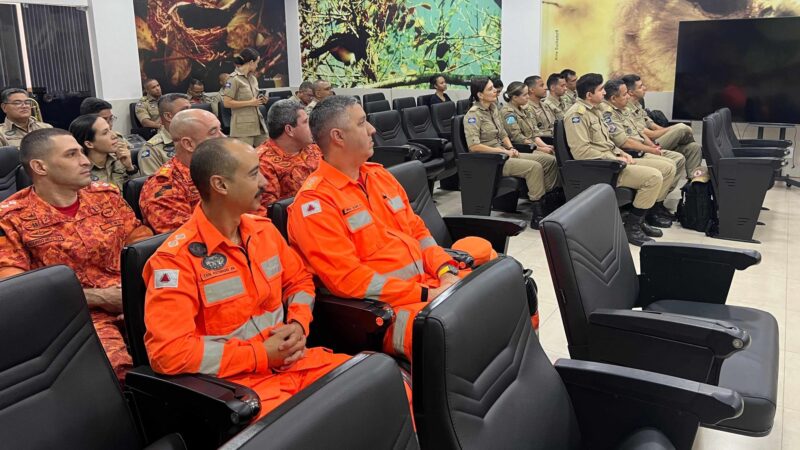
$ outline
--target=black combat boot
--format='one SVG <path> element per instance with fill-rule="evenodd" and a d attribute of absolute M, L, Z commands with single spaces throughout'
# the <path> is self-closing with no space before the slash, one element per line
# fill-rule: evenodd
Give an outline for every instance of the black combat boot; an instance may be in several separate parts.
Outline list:
<path fill-rule="evenodd" d="M 531 223 L 531 228 L 538 230 L 539 228 L 539 223 L 545 216 L 544 207 L 541 201 L 531 201 L 532 214 Z"/>
<path fill-rule="evenodd" d="M 663 233 L 660 229 L 649 225 L 646 220 L 642 222 L 641 227 L 644 234 L 650 237 L 662 237 Z"/>
<path fill-rule="evenodd" d="M 651 210 L 656 214 L 674 222 L 676 219 L 675 215 L 666 207 L 663 202 L 656 202 L 654 206 Z"/>
<path fill-rule="evenodd" d="M 653 210 L 656 208 L 652 208 L 647 211 L 645 220 L 645 224 L 652 227 L 665 228 L 670 228 L 672 225 L 672 221 L 665 217 L 660 215 Z"/>
<path fill-rule="evenodd" d="M 636 246 L 640 246 L 646 242 L 652 241 L 652 239 L 645 234 L 642 228 L 642 224 L 644 223 L 644 215 L 645 211 L 637 208 L 632 208 L 629 214 L 628 214 L 624 223 L 624 227 L 627 237 L 629 243 Z"/>

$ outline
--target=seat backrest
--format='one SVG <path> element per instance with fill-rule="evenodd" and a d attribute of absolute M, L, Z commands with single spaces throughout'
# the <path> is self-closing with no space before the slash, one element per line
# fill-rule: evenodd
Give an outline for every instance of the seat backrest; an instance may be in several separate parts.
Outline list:
<path fill-rule="evenodd" d="M 370 124 L 377 130 L 373 136 L 373 140 L 376 146 L 396 146 L 408 144 L 408 140 L 402 128 L 400 112 L 395 110 L 389 110 L 380 112 L 368 114 L 367 119 Z"/>
<path fill-rule="evenodd" d="M 146 289 L 145 283 L 142 277 L 142 272 L 147 261 L 167 238 L 172 233 L 165 233 L 138 242 L 125 247 L 122 251 L 121 264 L 121 277 L 123 308 L 127 335 L 128 349 L 133 360 L 134 366 L 144 365 L 149 366 L 149 360 L 144 342 L 144 336 L 146 329 L 144 321 L 144 309 Z"/>
<path fill-rule="evenodd" d="M 573 159 L 566 137 L 563 120 L 559 119 L 554 124 L 554 142 L 555 154 L 558 166 L 561 167 L 564 163 Z"/>
<path fill-rule="evenodd" d="M 356 100 L 359 104 L 360 106 L 362 103 L 362 101 L 360 96 L 358 95 L 352 95 L 352 97 L 356 99 Z"/>
<path fill-rule="evenodd" d="M 721 119 L 722 123 L 723 130 L 726 134 L 728 140 L 733 147 L 741 147 L 741 144 L 734 130 L 733 126 L 731 110 L 727 107 L 723 107 L 716 111 L 719 115 Z"/>
<path fill-rule="evenodd" d="M 469 152 L 469 148 L 466 144 L 466 139 L 463 124 L 464 115 L 455 115 L 451 121 L 452 139 L 451 141 L 456 155 Z"/>
<path fill-rule="evenodd" d="M 392 109 L 396 110 L 401 111 L 406 108 L 413 107 L 417 106 L 415 101 L 413 97 L 402 97 L 393 99 L 392 104 Z"/>
<path fill-rule="evenodd" d="M 141 123 L 136 115 L 135 111 L 137 102 L 134 102 L 129 104 L 129 112 L 131 127 L 134 128 L 141 128 L 143 127 Z"/>
<path fill-rule="evenodd" d="M 268 93 L 268 97 L 274 97 L 280 99 L 286 99 L 290 98 L 293 94 L 294 93 L 290 90 L 282 90 L 278 91 L 272 91 Z"/>
<path fill-rule="evenodd" d="M 293 203 L 294 197 L 284 199 L 280 200 L 268 206 L 268 217 L 272 220 L 273 224 L 279 231 L 286 241 L 288 242 L 288 207 Z"/>
<path fill-rule="evenodd" d="M 720 121 L 719 114 L 713 113 L 703 118 L 702 141 L 702 147 L 703 155 L 710 169 L 714 170 L 719 164 L 721 158 L 728 157 L 733 157 L 732 152 L 729 147 L 727 149 L 731 154 L 726 154 L 726 141 L 720 126 L 719 125 Z"/>
<path fill-rule="evenodd" d="M 94 329 L 81 285 L 70 268 L 59 265 L 31 271 L 0 281 L 0 387 L 0 440 L 3 448 L 24 449 L 79 448 L 84 449 L 140 449 L 142 444 L 116 378 Z"/>
<path fill-rule="evenodd" d="M 431 118 L 434 128 L 438 133 L 448 135 L 452 134 L 452 119 L 456 114 L 456 105 L 452 102 L 440 102 L 442 103 L 437 103 L 430 106 Z"/>
<path fill-rule="evenodd" d="M 568 392 L 540 345 L 532 329 L 522 268 L 513 258 L 502 256 L 482 266 L 426 306 L 415 319 L 413 333 L 413 384 L 415 417 L 421 448 L 513 448 L 574 449 L 579 447 L 580 433 Z"/>
<path fill-rule="evenodd" d="M 279 97 L 271 96 L 273 97 L 268 97 L 267 102 L 266 104 L 262 105 L 259 106 L 260 111 L 265 121 L 266 121 L 268 112 L 271 107 L 276 103 L 281 100 L 283 99 Z"/>
<path fill-rule="evenodd" d="M 381 100 L 386 100 L 386 98 L 384 94 L 379 92 L 378 93 L 374 93 L 364 94 L 363 97 L 363 101 L 365 105 L 368 103 Z"/>
<path fill-rule="evenodd" d="M 211 106 L 211 104 L 207 103 L 195 103 L 191 105 L 191 109 L 199 109 L 204 110 L 209 112 L 213 112 Z"/>
<path fill-rule="evenodd" d="M 588 316 L 598 308 L 621 309 L 630 309 L 636 306 L 639 293 L 638 279 L 619 212 L 614 188 L 607 184 L 596 184 L 585 190 L 540 222 L 540 230 L 569 346 L 571 357 L 581 359 L 587 356 L 586 350 L 588 343 Z"/>
<path fill-rule="evenodd" d="M 416 101 L 416 105 L 419 106 L 430 106 L 430 102 L 431 96 L 434 94 L 426 94 L 428 95 L 423 95 L 417 96 Z"/>
<path fill-rule="evenodd" d="M 362 353 L 347 361 L 292 397 L 259 421 L 244 430 L 223 446 L 222 450 L 244 450 L 270 448 L 292 450 L 301 450 L 318 448 L 363 449 L 386 449 L 409 450 L 419 448 L 412 422 L 401 374 L 395 362 L 386 355 Z"/>
<path fill-rule="evenodd" d="M 406 108 L 401 111 L 403 129 L 405 133 L 410 139 L 427 138 L 439 138 L 438 132 L 434 129 L 429 108 L 425 106 L 415 106 Z"/>
<path fill-rule="evenodd" d="M 230 129 L 231 123 L 231 109 L 224 107 L 224 103 L 221 99 L 218 106 L 219 117 L 221 124 L 224 129 Z"/>
<path fill-rule="evenodd" d="M 434 239 L 440 246 L 448 248 L 453 244 L 452 238 L 434 202 L 427 184 L 427 175 L 423 164 L 418 159 L 396 165 L 387 168 L 403 187 L 414 212 L 421 217 Z"/>
<path fill-rule="evenodd" d="M 8 146 L 4 147 L 0 147 L 0 201 L 4 200 L 22 188 L 18 186 L 18 177 L 19 171 L 23 170 L 20 165 L 19 152 L 18 148 L 13 146 Z"/>
<path fill-rule="evenodd" d="M 461 99 L 463 100 L 458 100 L 456 103 L 456 114 L 462 115 L 466 113 L 469 109 L 471 104 L 472 103 L 470 99 Z"/>
<path fill-rule="evenodd" d="M 363 108 L 366 114 L 370 114 L 379 112 L 388 111 L 390 110 L 390 106 L 388 100 L 376 100 L 368 102 L 365 100 Z"/>
<path fill-rule="evenodd" d="M 142 215 L 139 203 L 140 196 L 143 186 L 149 177 L 148 176 L 144 176 L 131 179 L 126 182 L 123 187 L 123 197 L 132 209 L 139 220 L 142 220 Z"/>

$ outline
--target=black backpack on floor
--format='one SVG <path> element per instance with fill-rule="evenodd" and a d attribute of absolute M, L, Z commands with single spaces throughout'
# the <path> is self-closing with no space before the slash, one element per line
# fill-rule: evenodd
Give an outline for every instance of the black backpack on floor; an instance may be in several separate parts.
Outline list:
<path fill-rule="evenodd" d="M 681 190 L 681 199 L 678 204 L 676 215 L 683 228 L 690 229 L 703 232 L 709 235 L 715 234 L 718 223 L 716 212 L 716 203 L 712 187 L 710 182 L 695 182 L 686 183 Z"/>

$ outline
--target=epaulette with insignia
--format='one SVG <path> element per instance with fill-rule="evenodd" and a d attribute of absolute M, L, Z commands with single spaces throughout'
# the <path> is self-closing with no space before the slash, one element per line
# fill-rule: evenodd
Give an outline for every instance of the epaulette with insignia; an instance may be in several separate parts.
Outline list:
<path fill-rule="evenodd" d="M 164 164 L 158 171 L 155 175 L 155 176 L 160 177 L 169 177 L 171 174 L 172 170 L 172 166 L 167 164 Z"/>
<path fill-rule="evenodd" d="M 316 188 L 322 180 L 321 176 L 313 175 L 309 176 L 298 191 L 298 193 L 309 190 L 315 190 Z"/>
<path fill-rule="evenodd" d="M 102 192 L 106 191 L 111 192 L 120 192 L 116 185 L 105 182 L 92 181 L 88 187 L 89 191 L 96 192 Z"/>
<path fill-rule="evenodd" d="M 477 105 L 473 105 L 468 111 L 469 112 L 474 112 L 479 110 L 477 109 L 479 109 Z"/>
<path fill-rule="evenodd" d="M 584 114 L 586 111 L 586 107 L 582 104 L 580 104 L 576 110 L 577 113 L 580 114 Z"/>
<path fill-rule="evenodd" d="M 7 199 L 0 204 L 0 216 L 4 216 L 7 213 L 11 211 L 19 210 L 25 207 L 26 202 L 19 201 L 15 199 Z M 25 189 L 30 189 L 29 187 Z"/>

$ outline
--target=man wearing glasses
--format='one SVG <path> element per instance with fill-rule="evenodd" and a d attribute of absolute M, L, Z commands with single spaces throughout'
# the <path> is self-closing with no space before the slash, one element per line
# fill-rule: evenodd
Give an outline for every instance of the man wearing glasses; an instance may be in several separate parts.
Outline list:
<path fill-rule="evenodd" d="M 5 120 L 0 128 L 0 146 L 10 146 L 19 147 L 21 141 L 23 137 L 32 131 L 47 128 L 52 128 L 52 126 L 46 123 L 37 121 L 32 117 L 32 101 L 29 97 L 27 91 L 17 88 L 10 88 L 0 92 L 0 106 L 5 116 Z"/>

